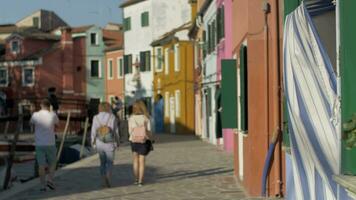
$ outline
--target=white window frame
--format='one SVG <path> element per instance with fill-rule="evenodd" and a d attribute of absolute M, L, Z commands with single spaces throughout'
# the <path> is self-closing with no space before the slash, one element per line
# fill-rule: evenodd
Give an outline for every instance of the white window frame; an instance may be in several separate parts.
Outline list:
<path fill-rule="evenodd" d="M 166 48 L 165 51 L 165 57 L 164 55 L 165 59 L 165 74 L 168 75 L 169 73 L 169 64 L 170 58 L 169 60 L 169 55 L 170 51 L 169 53 L 169 48 Z"/>
<path fill-rule="evenodd" d="M 99 34 L 96 32 L 90 32 L 89 36 L 90 38 L 89 37 L 90 41 L 90 45 L 99 45 Z M 92 44 L 91 40 L 92 38 L 92 34 L 95 34 L 95 44 Z"/>
<path fill-rule="evenodd" d="M 156 47 L 155 50 L 155 71 L 158 72 L 162 72 L 163 70 L 163 59 L 161 58 L 165 57 L 163 55 L 163 48 L 161 47 Z M 158 53 L 158 49 L 159 50 L 161 51 L 161 55 L 159 57 Z M 161 64 L 161 66 L 158 65 Z"/>
<path fill-rule="evenodd" d="M 175 72 L 179 72 L 181 68 L 180 63 L 181 65 L 180 60 L 180 46 L 179 44 L 175 44 L 174 47 L 174 68 Z"/>
<path fill-rule="evenodd" d="M 107 74 L 108 80 L 113 80 L 114 78 L 113 63 L 113 59 L 108 59 L 107 64 Z M 110 76 L 110 70 L 111 68 L 111 72 L 112 72 Z M 110 64 L 111 62 L 111 66 Z"/>
<path fill-rule="evenodd" d="M 89 60 L 90 70 L 90 77 L 93 78 L 102 78 L 102 73 L 101 64 L 101 60 L 99 59 L 93 59 L 95 58 Z M 92 61 L 98 61 L 98 69 L 99 67 L 98 72 L 99 72 L 98 77 L 94 77 L 91 75 L 92 65 L 91 67 Z"/>
<path fill-rule="evenodd" d="M 33 87 L 35 84 L 35 67 L 23 67 L 22 70 L 22 86 L 27 87 Z M 31 69 L 33 71 L 32 76 L 33 82 L 29 84 L 25 83 L 25 73 L 24 73 L 26 69 Z"/>
<path fill-rule="evenodd" d="M 180 117 L 181 115 L 181 92 L 180 90 L 176 90 L 175 93 L 175 115 L 176 117 Z"/>
<path fill-rule="evenodd" d="M 168 118 L 170 117 L 170 112 L 169 108 L 170 100 L 169 92 L 165 92 L 165 94 L 164 101 L 165 101 L 164 105 L 165 113 L 165 117 Z"/>
<path fill-rule="evenodd" d="M 15 39 L 11 41 L 10 44 L 10 48 L 12 53 L 14 54 L 18 54 L 20 51 L 20 41 L 17 39 Z M 13 48 L 13 43 L 16 42 L 17 42 L 18 48 L 19 49 L 15 50 Z"/>
<path fill-rule="evenodd" d="M 8 68 L 0 68 L 0 70 L 4 70 L 6 73 L 6 78 L 5 76 L 6 82 L 5 84 L 0 84 L 0 87 L 7 87 L 9 83 L 9 73 Z"/>
<path fill-rule="evenodd" d="M 118 79 L 122 79 L 124 75 L 124 62 L 123 57 L 119 57 L 118 59 L 117 57 L 117 75 Z M 122 62 L 122 67 L 121 65 Z"/>

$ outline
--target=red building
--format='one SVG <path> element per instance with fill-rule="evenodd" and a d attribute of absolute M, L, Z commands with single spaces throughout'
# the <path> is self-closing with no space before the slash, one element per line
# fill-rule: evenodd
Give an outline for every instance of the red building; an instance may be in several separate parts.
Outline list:
<path fill-rule="evenodd" d="M 63 28 L 61 36 L 43 32 L 36 28 L 32 27 L 11 34 L 10 36 L 6 38 L 4 46 L 5 52 L 0 58 L 0 88 L 6 95 L 7 100 L 11 102 L 8 106 L 11 114 L 24 114 L 38 108 L 39 102 L 44 98 L 48 96 L 48 88 L 56 88 L 56 94 L 61 103 L 59 108 L 59 112 L 66 112 L 70 110 L 73 113 L 83 113 L 85 106 L 85 94 L 86 88 L 85 77 L 85 39 L 81 37 L 72 38 L 71 28 Z"/>

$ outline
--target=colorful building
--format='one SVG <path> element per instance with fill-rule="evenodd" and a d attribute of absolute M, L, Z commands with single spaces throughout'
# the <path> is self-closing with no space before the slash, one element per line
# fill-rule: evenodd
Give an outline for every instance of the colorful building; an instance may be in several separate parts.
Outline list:
<path fill-rule="evenodd" d="M 262 195 L 261 191 L 264 175 L 268 176 L 266 183 L 266 192 L 268 196 L 282 196 L 285 190 L 284 157 L 282 153 L 282 146 L 280 134 L 283 126 L 281 116 L 282 116 L 281 105 L 282 100 L 280 88 L 281 88 L 281 62 L 280 50 L 281 52 L 280 25 L 283 20 L 279 13 L 279 1 L 265 2 L 257 0 L 239 0 L 235 1 L 224 1 L 232 5 L 232 20 L 226 22 L 225 27 L 232 26 L 232 31 L 231 48 L 232 52 L 226 52 L 235 59 L 222 61 L 222 69 L 223 127 L 227 129 L 235 128 L 237 134 L 234 134 L 234 147 L 235 173 L 243 184 L 248 194 L 254 196 L 258 196 Z M 275 145 L 273 162 L 269 163 L 264 163 L 266 158 L 270 143 Z M 265 166 L 269 169 L 268 174 L 263 174 Z M 234 120 L 230 122 L 231 116 L 234 116 Z"/>
<path fill-rule="evenodd" d="M 58 112 L 65 112 L 70 111 L 73 113 L 84 114 L 85 98 L 84 94 L 86 89 L 84 63 L 85 57 L 79 53 L 85 49 L 84 42 L 81 38 L 72 38 L 71 32 L 71 28 L 61 28 L 62 35 L 58 36 L 43 32 L 36 28 L 32 28 L 19 32 L 12 33 L 6 40 L 5 49 L 5 54 L 0 57 L 0 85 L 1 89 L 6 95 L 6 97 L 10 103 L 8 104 L 9 114 L 28 114 L 35 109 L 38 109 L 40 101 L 48 96 L 48 89 L 52 88 L 56 88 L 56 94 L 62 103 Z"/>
<path fill-rule="evenodd" d="M 121 45 L 115 45 L 111 47 L 107 47 L 105 50 L 105 65 L 106 63 L 105 72 L 106 76 L 105 91 L 105 100 L 108 102 L 112 102 L 116 95 L 119 99 L 124 100 L 124 79 L 123 60 L 123 56 L 124 52 Z"/>
<path fill-rule="evenodd" d="M 105 71 L 104 66 L 105 66 L 104 62 L 105 60 L 104 55 L 105 45 L 103 37 L 103 33 L 101 28 L 93 25 L 77 27 L 72 28 L 73 38 L 85 38 L 85 47 L 86 63 L 85 67 L 86 75 L 86 96 L 87 100 L 98 100 L 103 101 L 105 98 L 105 78 L 106 76 L 104 72 Z"/>
<path fill-rule="evenodd" d="M 177 27 L 190 21 L 190 6 L 186 0 L 177 0 L 173 1 L 159 0 L 129 0 L 124 2 L 121 6 L 123 10 L 124 22 L 124 45 L 125 53 L 124 60 L 125 82 L 125 92 L 126 102 L 129 106 L 134 101 L 138 99 L 143 99 L 151 112 L 154 103 L 153 98 L 153 73 L 152 66 L 153 52 L 151 51 L 152 47 L 150 45 L 153 41 L 158 39 L 159 37 Z"/>
<path fill-rule="evenodd" d="M 153 63 L 154 69 L 154 77 L 153 86 L 155 95 L 160 94 L 164 97 L 164 116 L 165 132 L 176 133 L 194 133 L 194 81 L 194 73 L 193 66 L 194 52 L 193 43 L 187 39 L 188 30 L 192 23 L 187 23 L 165 34 L 159 39 L 153 42 L 152 45 L 155 59 Z"/>

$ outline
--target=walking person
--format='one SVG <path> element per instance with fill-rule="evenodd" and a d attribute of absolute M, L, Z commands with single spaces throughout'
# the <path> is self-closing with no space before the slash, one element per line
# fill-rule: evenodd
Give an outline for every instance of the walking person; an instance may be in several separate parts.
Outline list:
<path fill-rule="evenodd" d="M 100 161 L 100 173 L 102 177 L 103 181 L 103 185 L 106 187 L 111 187 L 111 182 L 113 163 L 114 163 L 115 151 L 119 144 L 119 140 L 118 125 L 116 117 L 112 114 L 110 104 L 106 102 L 101 102 L 98 107 L 99 113 L 93 117 L 91 132 L 91 137 L 92 145 L 97 151 L 99 155 Z"/>
<path fill-rule="evenodd" d="M 143 101 L 138 101 L 133 104 L 132 110 L 132 114 L 129 119 L 129 132 L 130 136 L 129 139 L 131 143 L 131 147 L 133 155 L 133 171 L 135 179 L 134 184 L 141 186 L 143 185 L 143 181 L 145 169 L 145 158 L 152 149 L 152 142 L 151 144 L 152 137 L 150 121 L 150 117 L 148 113 L 147 109 Z"/>
<path fill-rule="evenodd" d="M 39 167 L 39 173 L 41 185 L 40 191 L 46 191 L 47 186 L 54 191 L 55 185 L 53 179 L 56 166 L 56 157 L 55 134 L 54 129 L 56 124 L 58 124 L 59 120 L 57 116 L 54 112 L 50 111 L 50 102 L 45 98 L 40 104 L 41 110 L 33 114 L 30 120 L 30 124 L 34 125 L 35 131 L 35 145 L 36 159 L 38 163 Z M 46 178 L 46 167 L 48 167 L 49 173 Z"/>

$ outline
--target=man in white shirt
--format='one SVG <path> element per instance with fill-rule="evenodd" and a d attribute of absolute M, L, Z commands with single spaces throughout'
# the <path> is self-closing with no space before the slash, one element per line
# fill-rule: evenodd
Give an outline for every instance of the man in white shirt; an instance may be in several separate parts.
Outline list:
<path fill-rule="evenodd" d="M 46 191 L 46 185 L 51 189 L 55 189 L 55 186 L 53 182 L 53 177 L 56 166 L 56 154 L 55 135 L 54 128 L 56 124 L 58 124 L 59 120 L 56 114 L 50 111 L 50 102 L 46 99 L 41 102 L 41 110 L 33 114 L 31 118 L 30 123 L 34 125 L 35 129 L 35 137 L 36 155 L 36 159 L 38 163 L 39 167 L 39 172 L 41 184 L 41 191 Z M 49 174 L 47 178 L 47 183 L 46 180 L 46 173 L 45 169 L 47 166 L 49 169 Z"/>

